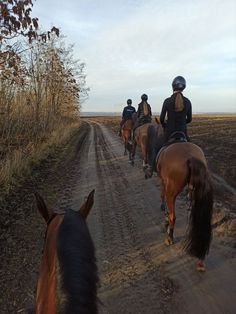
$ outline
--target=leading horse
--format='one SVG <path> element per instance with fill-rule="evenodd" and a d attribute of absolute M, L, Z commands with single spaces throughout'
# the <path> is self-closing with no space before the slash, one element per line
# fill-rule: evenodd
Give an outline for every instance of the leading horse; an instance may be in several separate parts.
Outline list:
<path fill-rule="evenodd" d="M 127 150 L 129 153 L 129 160 L 131 160 L 131 147 L 132 145 L 130 144 L 131 138 L 131 133 L 134 123 L 132 119 L 127 119 L 121 129 L 121 136 L 124 142 L 124 146 L 125 150 L 124 151 L 124 155 L 127 155 Z"/>
<path fill-rule="evenodd" d="M 87 199 L 78 212 L 68 209 L 64 214 L 58 214 L 49 209 L 40 195 L 35 192 L 36 201 L 38 209 L 47 224 L 47 228 L 45 236 L 43 253 L 40 268 L 37 286 L 36 299 L 36 314 L 49 314 L 64 313 L 62 314 L 76 313 L 93 314 L 98 313 L 97 306 L 97 287 L 98 279 L 96 262 L 94 245 L 85 221 L 93 205 L 94 197 L 94 189 L 89 195 Z"/>
<path fill-rule="evenodd" d="M 187 238 L 185 242 L 185 251 L 198 259 L 197 268 L 200 271 L 205 271 L 205 266 L 204 259 L 209 250 L 212 237 L 212 228 L 211 224 L 213 208 L 213 190 L 211 177 L 203 151 L 200 147 L 190 142 L 185 142 L 174 143 L 164 148 L 160 151 L 158 160 L 156 160 L 156 154 L 152 154 L 150 158 L 150 163 L 159 174 L 161 181 L 161 199 L 162 201 L 161 208 L 166 211 L 167 219 L 166 223 L 167 237 L 164 244 L 169 245 L 173 244 L 174 238 L 174 229 L 176 217 L 175 212 L 175 202 L 177 197 L 187 185 L 191 201 L 190 221 Z M 149 151 L 156 145 L 156 141 L 158 141 L 158 137 L 154 129 L 149 133 L 153 135 L 149 141 L 150 146 Z"/>

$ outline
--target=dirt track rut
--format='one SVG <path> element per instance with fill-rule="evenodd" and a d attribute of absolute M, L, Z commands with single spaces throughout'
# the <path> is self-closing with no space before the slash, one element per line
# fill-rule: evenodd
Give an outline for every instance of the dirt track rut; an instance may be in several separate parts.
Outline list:
<path fill-rule="evenodd" d="M 207 273 L 201 274 L 195 271 L 195 260 L 185 255 L 182 250 L 182 246 L 187 220 L 187 206 L 185 201 L 180 198 L 177 203 L 176 244 L 169 248 L 165 247 L 163 243 L 164 237 L 162 230 L 163 215 L 160 211 L 159 182 L 156 176 L 149 180 L 145 180 L 141 167 L 141 161 L 137 158 L 134 168 L 128 162 L 127 156 L 123 156 L 123 145 L 121 141 L 115 134 L 96 122 L 90 121 L 89 131 L 80 148 L 79 164 L 75 174 L 76 179 L 70 189 L 70 207 L 77 210 L 88 192 L 95 188 L 95 203 L 91 214 L 88 220 L 90 230 L 95 243 L 101 284 L 99 291 L 99 297 L 104 306 L 100 305 L 100 313 L 215 313 L 236 313 L 235 303 L 236 287 L 235 281 L 236 275 L 236 269 L 235 248 L 224 244 L 221 240 L 214 238 L 212 248 L 207 261 Z M 68 199 L 66 194 L 64 199 Z"/>

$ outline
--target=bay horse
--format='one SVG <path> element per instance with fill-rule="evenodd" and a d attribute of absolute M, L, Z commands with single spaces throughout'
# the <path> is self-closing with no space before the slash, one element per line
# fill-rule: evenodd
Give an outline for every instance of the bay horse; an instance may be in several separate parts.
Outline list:
<path fill-rule="evenodd" d="M 129 160 L 131 160 L 131 147 L 132 145 L 130 144 L 131 138 L 131 133 L 134 123 L 132 119 L 127 119 L 129 120 L 126 120 L 121 129 L 121 136 L 124 142 L 124 146 L 125 150 L 124 151 L 124 155 L 127 155 L 127 150 L 129 153 Z"/>
<path fill-rule="evenodd" d="M 98 313 L 97 306 L 97 287 L 98 279 L 94 245 L 87 226 L 86 219 L 93 205 L 94 199 L 94 190 L 89 194 L 87 199 L 78 212 L 68 209 L 64 214 L 57 214 L 47 207 L 42 197 L 37 193 L 35 193 L 37 208 L 47 224 L 43 251 L 37 285 L 36 298 L 36 307 L 35 305 L 36 314 L 50 314 L 61 313 L 65 314 L 74 313 L 80 313 L 93 314 Z"/>
<path fill-rule="evenodd" d="M 160 151 L 158 161 L 155 154 L 151 157 L 150 162 L 159 174 L 161 181 L 161 201 L 162 199 L 161 209 L 164 210 L 167 216 L 166 225 L 167 237 L 164 244 L 169 245 L 173 244 L 174 238 L 174 229 L 176 217 L 175 212 L 175 202 L 177 197 L 186 186 L 188 187 L 191 203 L 189 224 L 187 238 L 184 247 L 188 254 L 198 259 L 197 270 L 201 271 L 205 271 L 205 266 L 204 259 L 209 250 L 212 237 L 212 226 L 211 226 L 213 207 L 213 189 L 211 177 L 205 156 L 201 148 L 190 142 L 178 142 L 165 147 Z M 149 143 L 152 147 L 156 142 L 157 134 L 154 138 L 154 144 L 151 139 Z M 155 130 L 151 131 L 155 134 Z"/>
<path fill-rule="evenodd" d="M 161 125 L 157 119 L 155 119 L 155 122 L 149 122 L 142 125 L 136 128 L 134 132 L 134 136 L 132 152 L 132 163 L 134 164 L 135 155 L 136 153 L 136 149 L 137 145 L 140 147 L 142 159 L 143 168 L 144 172 L 150 165 L 149 160 L 151 154 L 149 150 L 158 149 L 156 146 L 158 146 L 162 145 L 163 141 L 163 129 Z M 159 141 L 155 143 L 155 147 L 152 146 L 153 142 L 149 145 L 149 138 L 150 138 L 149 134 L 150 130 L 151 130 L 155 132 L 155 134 L 158 134 L 159 140 Z"/>

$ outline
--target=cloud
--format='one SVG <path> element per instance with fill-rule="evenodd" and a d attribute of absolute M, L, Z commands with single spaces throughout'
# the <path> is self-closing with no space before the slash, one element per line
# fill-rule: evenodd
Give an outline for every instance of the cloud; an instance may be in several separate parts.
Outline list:
<path fill-rule="evenodd" d="M 89 99 L 83 106 L 84 110 L 120 111 L 127 98 L 133 98 L 135 102 L 139 101 L 141 93 L 145 92 L 150 95 L 150 101 L 161 106 L 162 102 L 171 92 L 171 81 L 177 75 L 186 76 L 187 84 L 186 94 L 198 104 L 199 112 L 206 109 L 204 97 L 207 97 L 209 104 L 207 111 L 220 111 L 222 107 L 222 101 L 227 104 L 226 109 L 233 112 L 236 101 L 234 88 L 236 81 L 236 41 L 235 37 L 236 23 L 236 3 L 232 0 L 221 1 L 217 0 L 201 0 L 193 2 L 185 0 L 178 2 L 171 0 L 156 1 L 152 0 L 140 1 L 131 0 L 111 1 L 67 1 L 58 5 L 56 1 L 41 0 L 37 2 L 49 3 L 47 11 L 53 10 L 54 21 L 62 24 L 62 30 L 75 45 L 78 57 L 87 63 L 87 83 L 91 90 Z"/>

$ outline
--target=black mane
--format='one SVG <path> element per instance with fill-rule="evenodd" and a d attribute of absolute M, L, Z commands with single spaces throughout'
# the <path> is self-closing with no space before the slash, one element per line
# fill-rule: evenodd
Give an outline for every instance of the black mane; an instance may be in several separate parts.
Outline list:
<path fill-rule="evenodd" d="M 65 306 L 62 313 L 73 314 L 77 313 L 86 314 L 94 314 L 98 312 L 97 307 L 97 288 L 98 278 L 94 245 L 87 226 L 86 222 L 79 213 L 69 209 L 65 214 L 65 216 L 59 228 L 57 243 L 57 252 L 61 275 L 61 288 L 66 297 Z"/>

